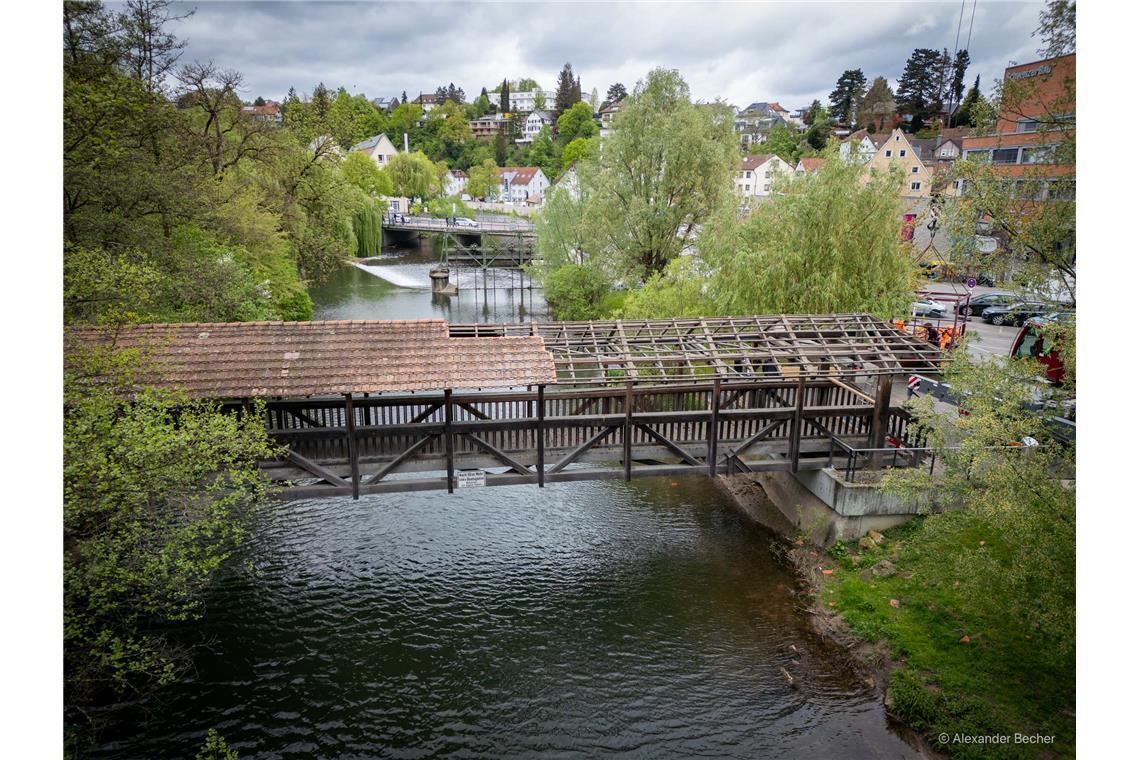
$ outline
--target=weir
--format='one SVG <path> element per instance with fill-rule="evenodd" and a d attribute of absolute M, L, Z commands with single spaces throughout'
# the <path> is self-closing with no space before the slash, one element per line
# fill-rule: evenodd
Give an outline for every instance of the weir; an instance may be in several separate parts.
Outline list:
<path fill-rule="evenodd" d="M 191 397 L 219 399 L 235 413 L 261 398 L 267 432 L 282 448 L 281 457 L 261 464 L 265 476 L 281 484 L 286 499 L 467 487 L 652 476 L 808 471 L 850 464 L 844 451 L 893 445 L 904 453 L 895 464 L 917 464 L 920 458 L 907 453 L 923 444 L 906 411 L 890 405 L 891 378 L 909 372 L 937 372 L 942 358 L 938 349 L 870 316 L 857 314 L 630 321 L 448 325 L 440 320 L 150 325 L 68 330 L 68 353 L 108 346 L 140 348 L 147 357 L 142 383 L 176 389 Z M 878 466 L 873 456 L 859 466 Z"/>

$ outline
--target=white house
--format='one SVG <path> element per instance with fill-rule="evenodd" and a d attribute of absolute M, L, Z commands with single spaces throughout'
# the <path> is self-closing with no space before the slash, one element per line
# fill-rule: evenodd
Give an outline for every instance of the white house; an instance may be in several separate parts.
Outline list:
<path fill-rule="evenodd" d="M 758 197 L 768 197 L 771 193 L 772 185 L 776 178 L 793 173 L 793 167 L 778 156 L 773 154 L 759 154 L 745 156 L 736 176 L 735 183 L 737 194 L 745 198 Z"/>
<path fill-rule="evenodd" d="M 547 107 L 553 106 L 555 98 L 555 92 L 543 91 L 537 89 L 529 91 L 509 91 L 509 105 L 512 112 L 530 112 L 535 110 L 535 103 L 538 93 L 542 92 Z"/>
<path fill-rule="evenodd" d="M 529 144 L 537 137 L 543 126 L 552 126 L 554 122 L 552 115 L 548 112 L 544 111 L 535 111 L 529 114 L 523 126 L 522 135 L 516 142 L 520 144 Z"/>
<path fill-rule="evenodd" d="M 449 170 L 444 178 L 444 196 L 451 196 L 461 195 L 466 187 L 468 176 L 461 170 Z"/>
<path fill-rule="evenodd" d="M 501 167 L 498 169 L 500 181 L 499 201 L 513 203 L 525 203 L 533 196 L 543 196 L 550 183 L 548 179 L 539 167 Z"/>
<path fill-rule="evenodd" d="M 846 162 L 865 164 L 874 157 L 884 139 L 877 144 L 866 130 L 859 130 L 840 143 L 839 148 L 839 154 Z"/>
<path fill-rule="evenodd" d="M 392 158 L 397 154 L 397 150 L 385 133 L 381 133 L 352 146 L 351 151 L 358 151 L 364 153 L 375 160 L 378 166 L 382 168 L 386 167 Z"/>
<path fill-rule="evenodd" d="M 559 189 L 565 189 L 574 200 L 580 200 L 580 188 L 577 173 L 576 164 L 572 164 L 563 174 L 547 193 L 549 194 Z"/>

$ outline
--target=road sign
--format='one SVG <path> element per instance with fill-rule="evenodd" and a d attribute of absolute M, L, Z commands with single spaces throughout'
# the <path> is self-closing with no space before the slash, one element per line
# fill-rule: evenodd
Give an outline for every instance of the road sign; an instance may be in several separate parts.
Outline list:
<path fill-rule="evenodd" d="M 966 284 L 967 288 L 971 290 L 977 286 L 977 280 L 972 277 L 967 280 Z"/>
<path fill-rule="evenodd" d="M 462 488 L 467 487 L 478 487 L 486 485 L 486 473 L 482 470 L 460 470 L 455 473 L 456 483 L 456 487 Z"/>

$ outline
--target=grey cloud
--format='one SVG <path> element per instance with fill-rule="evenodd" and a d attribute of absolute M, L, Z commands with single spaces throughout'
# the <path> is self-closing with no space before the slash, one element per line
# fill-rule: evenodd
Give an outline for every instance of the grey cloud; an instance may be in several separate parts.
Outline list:
<path fill-rule="evenodd" d="M 551 90 L 563 62 L 571 61 L 586 93 L 596 87 L 601 95 L 614 80 L 631 87 L 655 65 L 678 69 L 690 84 L 695 99 L 723 99 L 741 106 L 756 100 L 779 100 L 790 109 L 827 96 L 843 69 L 861 68 L 869 79 L 882 74 L 894 85 L 914 47 L 953 48 L 961 3 L 647 3 L 612 4 L 594 3 L 443 3 L 197 2 L 197 14 L 177 26 L 176 33 L 187 41 L 186 60 L 205 59 L 244 72 L 248 96 L 282 97 L 291 85 L 306 93 L 319 81 L 374 96 L 424 92 L 451 81 L 473 95 L 506 77 L 532 76 Z M 1039 44 L 1030 36 L 1044 2 L 978 2 L 972 38 L 970 79 L 980 73 L 984 84 L 1000 76 L 1008 60 L 1031 61 Z M 964 47 L 970 8 L 968 2 L 959 47 Z"/>

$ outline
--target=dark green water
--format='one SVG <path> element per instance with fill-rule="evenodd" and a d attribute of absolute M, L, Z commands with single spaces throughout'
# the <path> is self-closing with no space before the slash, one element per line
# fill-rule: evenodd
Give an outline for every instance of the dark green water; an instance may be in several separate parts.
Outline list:
<path fill-rule="evenodd" d="M 793 593 L 793 578 L 771 555 L 771 535 L 742 516 L 708 480 L 698 477 L 479 489 L 298 502 L 277 506 L 212 595 L 204 619 L 178 632 L 187 642 L 201 644 L 194 673 L 119 719 L 97 757 L 193 757 L 209 727 L 216 728 L 243 757 L 519 757 L 910 758 L 918 755 L 890 730 L 876 695 L 835 665 L 835 653 L 813 641 Z M 411 296 L 372 284 L 373 276 L 356 269 L 317 293 L 319 319 L 345 314 L 383 318 L 427 316 L 435 307 L 427 291 Z M 779 668 L 795 674 L 798 688 L 789 687 Z"/>

